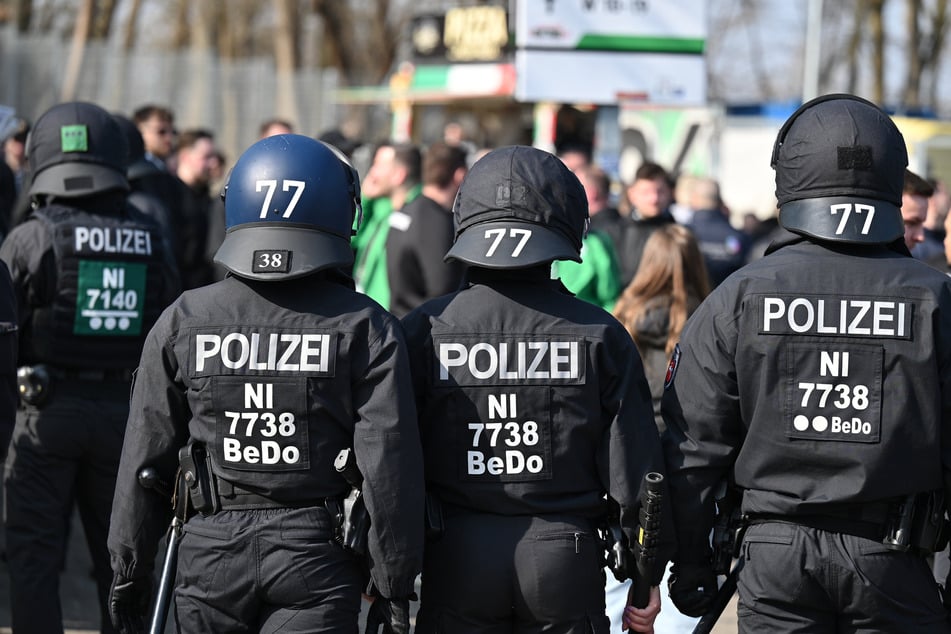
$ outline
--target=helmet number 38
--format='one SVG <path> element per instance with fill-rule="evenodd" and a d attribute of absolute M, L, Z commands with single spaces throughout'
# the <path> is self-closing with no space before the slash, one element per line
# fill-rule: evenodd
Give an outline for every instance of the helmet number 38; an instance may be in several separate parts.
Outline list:
<path fill-rule="evenodd" d="M 509 238 L 518 239 L 518 241 L 511 253 L 511 257 L 518 258 L 525 246 L 532 235 L 531 229 L 522 229 L 510 228 L 507 230 L 503 228 L 496 229 L 487 229 L 485 232 L 485 240 L 493 240 L 486 252 L 486 257 L 492 257 L 505 237 L 507 232 Z"/>
<path fill-rule="evenodd" d="M 305 181 L 287 179 L 280 181 L 282 191 L 289 192 L 293 187 L 294 191 L 291 199 L 281 217 L 286 219 L 291 216 L 304 191 L 306 185 Z M 266 190 L 265 198 L 263 202 L 260 214 L 261 219 L 267 218 L 268 213 L 273 196 L 278 185 L 278 181 L 274 179 L 265 179 L 255 181 L 255 191 L 260 192 Z"/>

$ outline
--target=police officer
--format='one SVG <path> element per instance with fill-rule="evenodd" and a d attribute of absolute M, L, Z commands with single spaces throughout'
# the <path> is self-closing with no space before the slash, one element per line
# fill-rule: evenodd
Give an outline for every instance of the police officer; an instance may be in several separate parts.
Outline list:
<path fill-rule="evenodd" d="M 697 616 L 707 609 L 716 590 L 708 536 L 713 520 L 713 497 L 724 480 L 740 488 L 747 526 L 739 557 L 739 626 L 741 632 L 949 632 L 948 620 L 923 555 L 941 545 L 935 535 L 944 514 L 942 495 L 951 479 L 951 285 L 947 277 L 908 256 L 899 206 L 907 157 L 903 137 L 888 116 L 867 100 L 843 94 L 822 96 L 803 105 L 780 129 L 772 157 L 781 224 L 795 235 L 726 280 L 705 301 L 689 321 L 671 361 L 662 411 L 668 427 L 663 439 L 679 542 L 669 592 L 682 613 Z"/>
<path fill-rule="evenodd" d="M 455 241 L 446 257 L 469 264 L 462 290 L 425 303 L 404 318 L 421 423 L 428 496 L 442 509 L 442 537 L 427 544 L 417 632 L 608 632 L 605 610 L 603 552 L 595 530 L 605 511 L 605 493 L 620 505 L 620 524 L 631 541 L 636 530 L 639 486 L 646 471 L 662 471 L 661 450 L 641 361 L 625 329 L 602 309 L 572 296 L 550 273 L 551 262 L 560 259 L 578 260 L 588 217 L 585 194 L 579 181 L 556 156 L 531 147 L 514 146 L 495 149 L 472 166 L 454 202 Z M 634 629 L 648 632 L 659 607 L 659 593 L 653 588 L 649 607 L 632 613 Z M 439 536 L 439 522 L 430 520 L 427 528 Z M 659 564 L 651 584 L 658 584 L 664 567 Z"/>
<path fill-rule="evenodd" d="M 359 211 L 359 178 L 331 147 L 302 135 L 277 135 L 258 141 L 237 160 L 224 192 L 227 234 L 215 258 L 231 272 L 224 280 L 185 293 L 163 314 L 146 341 L 133 392 L 127 437 L 123 448 L 109 540 L 115 574 L 113 616 L 133 630 L 149 594 L 156 547 L 172 515 L 167 501 L 136 483 L 139 471 L 150 466 L 164 483 L 173 483 L 180 458 L 183 470 L 202 474 L 201 456 L 210 476 L 188 482 L 189 515 L 180 544 L 174 603 L 180 631 L 356 632 L 362 590 L 368 587 L 359 561 L 336 542 L 336 506 L 351 488 L 333 464 L 340 450 L 352 449 L 363 480 L 362 491 L 371 520 L 368 542 L 370 573 L 379 597 L 373 605 L 394 614 L 385 631 L 408 632 L 408 600 L 422 561 L 423 495 L 421 452 L 407 356 L 400 323 L 373 301 L 353 290 L 353 281 L 341 271 L 352 265 L 351 228 Z"/>
<path fill-rule="evenodd" d="M 74 499 L 78 505 L 98 584 L 103 631 L 111 631 L 106 602 L 112 576 L 106 544 L 109 516 L 127 414 L 130 381 L 147 331 L 178 291 L 178 276 L 157 225 L 127 203 L 126 143 L 114 119 L 104 109 L 89 103 L 73 102 L 55 105 L 37 120 L 26 145 L 33 180 L 29 190 L 34 209 L 26 221 L 12 230 L 0 249 L 0 257 L 10 270 L 19 308 L 19 388 L 21 401 L 5 473 L 5 526 L 10 575 L 12 622 L 16 632 L 57 632 L 63 627 L 58 588 L 66 536 Z"/>

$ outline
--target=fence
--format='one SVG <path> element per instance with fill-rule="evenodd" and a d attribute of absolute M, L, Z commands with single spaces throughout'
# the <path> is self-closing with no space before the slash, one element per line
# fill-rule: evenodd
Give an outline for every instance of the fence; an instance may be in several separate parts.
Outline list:
<path fill-rule="evenodd" d="M 208 51 L 163 52 L 147 51 L 124 52 L 118 45 L 110 42 L 90 42 L 86 45 L 73 99 L 95 102 L 110 111 L 131 115 L 136 108 L 149 102 L 170 107 L 175 114 L 177 128 L 203 127 L 214 131 L 219 146 L 231 162 L 256 138 L 261 121 L 277 116 L 290 119 L 301 134 L 316 135 L 338 124 L 340 112 L 331 100 L 337 84 L 337 71 L 322 69 L 300 70 L 290 77 L 280 78 L 270 58 L 222 60 Z M 57 35 L 22 35 L 9 25 L 0 27 L 0 103 L 14 108 L 18 114 L 31 120 L 59 101 L 70 52 L 70 42 Z"/>

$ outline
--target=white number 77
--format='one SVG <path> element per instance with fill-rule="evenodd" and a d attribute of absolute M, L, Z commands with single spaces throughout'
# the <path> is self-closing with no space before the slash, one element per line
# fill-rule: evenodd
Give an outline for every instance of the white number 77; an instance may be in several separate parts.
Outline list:
<path fill-rule="evenodd" d="M 518 229 L 512 228 L 507 231 L 510 238 L 521 238 L 511 253 L 511 257 L 517 258 L 532 235 L 531 229 Z M 493 240 L 486 253 L 486 257 L 492 257 L 505 236 L 506 230 L 502 228 L 498 229 L 486 229 L 484 238 Z"/>
<path fill-rule="evenodd" d="M 304 190 L 306 182 L 297 180 L 282 180 L 282 191 L 289 192 L 291 187 L 295 188 L 292 198 L 282 215 L 285 219 L 290 217 L 300 198 Z M 256 192 L 261 192 L 263 188 L 267 190 L 262 206 L 260 214 L 260 219 L 266 219 L 272 198 L 277 185 L 277 180 L 270 179 L 256 180 Z"/>
<path fill-rule="evenodd" d="M 841 218 L 835 231 L 836 235 L 841 235 L 844 231 L 849 217 L 853 210 L 853 203 L 843 203 L 841 204 L 834 204 L 830 206 L 830 213 L 835 214 L 842 212 Z M 869 231 L 875 212 L 875 207 L 871 205 L 859 204 L 854 204 L 854 213 L 866 213 L 865 222 L 860 231 L 862 235 L 867 235 Z"/>

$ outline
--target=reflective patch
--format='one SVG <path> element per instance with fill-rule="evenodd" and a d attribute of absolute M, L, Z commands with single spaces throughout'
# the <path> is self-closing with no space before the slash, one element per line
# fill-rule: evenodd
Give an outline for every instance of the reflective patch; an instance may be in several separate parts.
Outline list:
<path fill-rule="evenodd" d="M 664 385 L 665 390 L 671 386 L 674 380 L 681 355 L 679 344 L 676 344 L 667 368 Z"/>
<path fill-rule="evenodd" d="M 134 263 L 110 261 L 80 260 L 78 264 L 77 297 L 73 333 L 79 335 L 114 336 L 137 336 L 141 334 L 147 275 L 147 265 L 143 263 Z"/>
<path fill-rule="evenodd" d="M 288 273 L 290 270 L 292 252 L 287 250 L 257 250 L 253 252 L 252 273 Z"/>
<path fill-rule="evenodd" d="M 881 439 L 881 398 L 883 374 L 884 350 L 881 346 L 854 344 L 812 342 L 808 343 L 787 343 L 780 352 L 783 393 L 783 414 L 786 436 L 791 439 L 800 439 L 876 443 Z"/>
<path fill-rule="evenodd" d="M 463 419 L 464 426 L 460 428 L 458 442 L 461 451 L 458 458 L 461 479 L 471 481 L 523 482 L 552 479 L 551 416 L 551 389 L 547 387 L 521 387 L 516 391 L 506 392 L 494 390 L 480 389 L 471 394 L 478 416 Z"/>
<path fill-rule="evenodd" d="M 585 341 L 582 337 L 563 335 L 538 335 L 517 337 L 467 335 L 434 337 L 434 386 L 452 385 L 469 386 L 510 385 L 584 384 L 587 359 Z"/>
<path fill-rule="evenodd" d="M 79 124 L 73 125 L 61 126 L 61 150 L 63 153 L 76 152 L 88 152 L 88 135 L 87 126 Z"/>
<path fill-rule="evenodd" d="M 247 471 L 289 471 L 310 469 L 309 436 L 307 409 L 307 379 L 303 377 L 261 377 L 260 381 L 249 378 L 216 376 L 212 378 L 213 403 L 216 414 L 216 430 L 215 451 L 218 464 L 225 468 Z"/>
<path fill-rule="evenodd" d="M 246 375 L 266 377 L 277 374 L 286 376 L 292 374 L 328 377 L 334 377 L 338 335 L 331 332 L 286 328 L 277 331 L 248 325 L 197 329 L 188 334 L 189 346 L 189 374 L 194 377 L 214 375 Z"/>
<path fill-rule="evenodd" d="M 916 306 L 914 302 L 895 298 L 847 296 L 776 295 L 771 296 L 764 295 L 754 303 L 760 334 L 774 335 L 808 335 L 837 337 L 846 336 L 867 338 L 868 337 L 911 340 Z"/>

